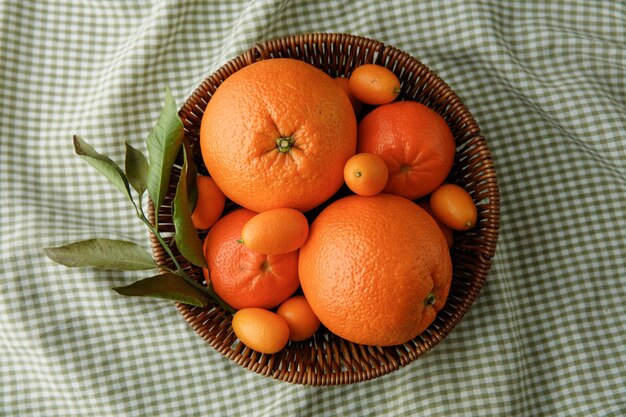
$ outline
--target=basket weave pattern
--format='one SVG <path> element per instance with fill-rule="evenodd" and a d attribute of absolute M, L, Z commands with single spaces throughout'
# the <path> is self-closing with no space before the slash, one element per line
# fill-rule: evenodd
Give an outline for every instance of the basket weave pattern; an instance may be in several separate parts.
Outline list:
<path fill-rule="evenodd" d="M 177 303 L 177 308 L 193 329 L 216 350 L 238 364 L 257 373 L 283 381 L 309 385 L 336 385 L 368 380 L 389 373 L 413 361 L 442 340 L 461 319 L 474 301 L 483 285 L 495 251 L 499 226 L 499 193 L 491 154 L 479 128 L 468 110 L 449 86 L 418 60 L 395 48 L 374 40 L 346 34 L 304 34 L 268 41 L 257 45 L 227 63 L 201 83 L 180 109 L 179 114 L 184 123 L 185 135 L 192 145 L 196 163 L 200 172 L 207 174 L 200 155 L 199 132 L 203 112 L 212 95 L 225 79 L 241 68 L 259 60 L 283 57 L 299 59 L 318 67 L 333 77 L 350 75 L 353 69 L 365 63 L 375 63 L 391 69 L 400 79 L 402 87 L 399 99 L 417 101 L 437 111 L 451 127 L 457 146 L 455 163 L 447 180 L 463 186 L 473 197 L 478 209 L 478 225 L 468 232 L 457 233 L 451 250 L 454 272 L 448 301 L 431 326 L 421 335 L 402 345 L 387 347 L 364 346 L 346 341 L 322 327 L 310 340 L 290 344 L 275 355 L 266 355 L 250 350 L 237 339 L 231 328 L 231 316 L 218 307 L 199 308 Z M 158 214 L 160 227 L 166 234 L 173 232 L 170 205 L 181 168 L 175 165 L 168 195 Z M 151 236 L 154 257 L 160 267 L 173 267 L 155 237 Z M 186 271 L 199 282 L 204 282 L 202 270 L 179 258 Z M 226 210 L 233 210 L 234 204 L 228 203 Z M 151 221 L 156 214 L 151 207 Z"/>

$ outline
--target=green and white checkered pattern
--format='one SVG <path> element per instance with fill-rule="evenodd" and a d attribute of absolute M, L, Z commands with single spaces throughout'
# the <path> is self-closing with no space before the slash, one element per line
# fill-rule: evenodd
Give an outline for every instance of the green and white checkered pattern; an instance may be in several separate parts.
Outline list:
<path fill-rule="evenodd" d="M 618 1 L 369 1 L 355 2 L 237 1 L 4 1 L 0 8 L 0 416 L 606 416 L 626 416 L 626 4 Z M 121 194 L 72 153 L 71 135 L 78 134 L 122 164 L 125 140 L 145 151 L 144 139 L 159 113 L 166 84 L 170 86 L 179 105 L 206 75 L 254 43 L 286 34 L 323 31 L 352 33 L 372 37 L 406 51 L 426 63 L 455 89 L 477 118 L 493 152 L 502 193 L 501 233 L 495 263 L 480 297 L 460 324 L 431 352 L 403 369 L 372 381 L 347 386 L 316 388 L 277 382 L 241 368 L 208 347 L 167 301 L 118 297 L 110 288 L 146 276 L 142 273 L 122 273 L 62 267 L 45 258 L 40 248 L 93 237 L 123 238 L 148 246 L 147 235 Z"/>

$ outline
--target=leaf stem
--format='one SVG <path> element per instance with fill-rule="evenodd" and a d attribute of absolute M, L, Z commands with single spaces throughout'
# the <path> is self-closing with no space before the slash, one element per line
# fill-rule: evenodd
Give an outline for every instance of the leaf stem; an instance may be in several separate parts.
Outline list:
<path fill-rule="evenodd" d="M 153 226 L 145 216 L 143 212 L 138 212 L 138 216 L 155 236 L 159 242 L 173 262 L 177 270 L 176 272 L 188 278 L 188 277 L 185 273 L 173 254 L 170 248 L 163 239 L 158 231 L 155 226 Z"/>
<path fill-rule="evenodd" d="M 211 298 L 213 302 L 221 307 L 227 312 L 231 314 L 235 314 L 236 310 L 223 300 L 212 288 L 199 284 L 195 280 L 191 279 L 191 283 L 197 288 L 202 291 L 206 294 Z"/>
<path fill-rule="evenodd" d="M 143 214 L 143 206 L 142 202 L 143 198 L 143 194 L 139 194 L 138 199 L 138 203 L 139 204 L 135 205 L 136 212 L 138 216 L 139 217 L 140 217 L 140 213 Z"/>
<path fill-rule="evenodd" d="M 172 271 L 168 268 L 162 268 L 167 271 L 175 273 L 185 279 L 188 283 L 209 296 L 213 302 L 222 307 L 226 311 L 233 315 L 236 311 L 209 287 L 200 284 L 190 277 L 182 268 L 174 256 L 171 250 L 155 227 L 151 224 L 142 211 L 138 212 L 138 216 L 155 236 L 170 258 L 173 262 L 176 268 L 176 271 Z"/>

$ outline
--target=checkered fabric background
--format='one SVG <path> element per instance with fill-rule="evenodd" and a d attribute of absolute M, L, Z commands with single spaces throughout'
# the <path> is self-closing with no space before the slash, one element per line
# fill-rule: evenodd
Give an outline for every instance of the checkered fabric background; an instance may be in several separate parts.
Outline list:
<path fill-rule="evenodd" d="M 626 52 L 626 5 L 618 1 L 364 1 L 360 2 L 234 1 L 3 1 L 0 5 L 0 416 L 17 416 L 614 416 L 626 416 Z M 372 381 L 340 387 L 305 387 L 271 380 L 237 366 L 204 344 L 169 302 L 119 297 L 110 288 L 143 277 L 144 273 L 122 273 L 62 267 L 45 258 L 40 248 L 92 237 L 124 238 L 148 247 L 147 235 L 121 194 L 72 153 L 71 134 L 78 134 L 119 163 L 123 162 L 124 140 L 145 151 L 144 139 L 159 113 L 166 84 L 180 104 L 205 76 L 254 43 L 289 34 L 306 32 L 346 32 L 374 38 L 402 49 L 426 63 L 455 89 L 480 123 L 494 156 L 502 195 L 501 232 L 494 266 L 475 305 L 450 335 L 430 353 L 398 371 Z"/>

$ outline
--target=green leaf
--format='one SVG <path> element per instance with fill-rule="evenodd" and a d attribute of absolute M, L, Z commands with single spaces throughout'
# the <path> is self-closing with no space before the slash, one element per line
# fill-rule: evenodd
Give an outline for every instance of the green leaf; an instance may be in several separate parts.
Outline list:
<path fill-rule="evenodd" d="M 149 167 L 148 162 L 144 154 L 132 146 L 128 143 L 126 143 L 125 171 L 129 181 L 133 188 L 138 192 L 141 197 L 147 188 L 147 180 Z"/>
<path fill-rule="evenodd" d="M 44 252 L 51 260 L 69 267 L 93 267 L 101 269 L 115 269 L 132 271 L 137 270 L 144 270 L 156 268 L 151 255 L 147 253 L 139 246 L 132 242 L 117 240 L 96 238 L 72 243 L 64 246 L 44 248 Z"/>
<path fill-rule="evenodd" d="M 117 164 L 109 158 L 99 153 L 89 144 L 78 136 L 74 135 L 73 140 L 74 147 L 76 154 L 91 165 L 108 179 L 112 184 L 126 195 L 131 202 L 133 201 L 130 193 L 129 182 L 125 174 Z"/>
<path fill-rule="evenodd" d="M 193 213 L 197 202 L 198 194 L 197 183 L 196 179 L 197 175 L 197 168 L 193 156 L 193 151 L 191 146 L 187 140 L 183 140 L 184 150 L 187 156 L 187 186 L 188 202 L 190 213 Z"/>
<path fill-rule="evenodd" d="M 203 252 L 202 243 L 199 238 L 191 217 L 188 201 L 187 179 L 188 163 L 189 158 L 185 148 L 183 165 L 172 206 L 173 211 L 172 215 L 175 228 L 175 232 L 174 239 L 179 250 L 185 258 L 194 264 L 203 267 L 208 267 Z"/>
<path fill-rule="evenodd" d="M 167 87 L 164 105 L 158 120 L 147 138 L 147 146 L 149 157 L 149 168 L 147 182 L 147 186 L 148 192 L 157 211 L 163 203 L 169 184 L 172 168 L 181 146 L 184 133 L 183 129 L 183 125 L 178 115 L 176 105 L 169 89 Z"/>
<path fill-rule="evenodd" d="M 167 272 L 162 274 L 140 280 L 126 286 L 112 288 L 118 293 L 127 296 L 132 296 L 153 297 L 170 300 L 187 304 L 194 306 L 203 307 L 210 303 L 210 299 L 205 293 L 188 282 L 182 277 L 173 273 Z"/>

